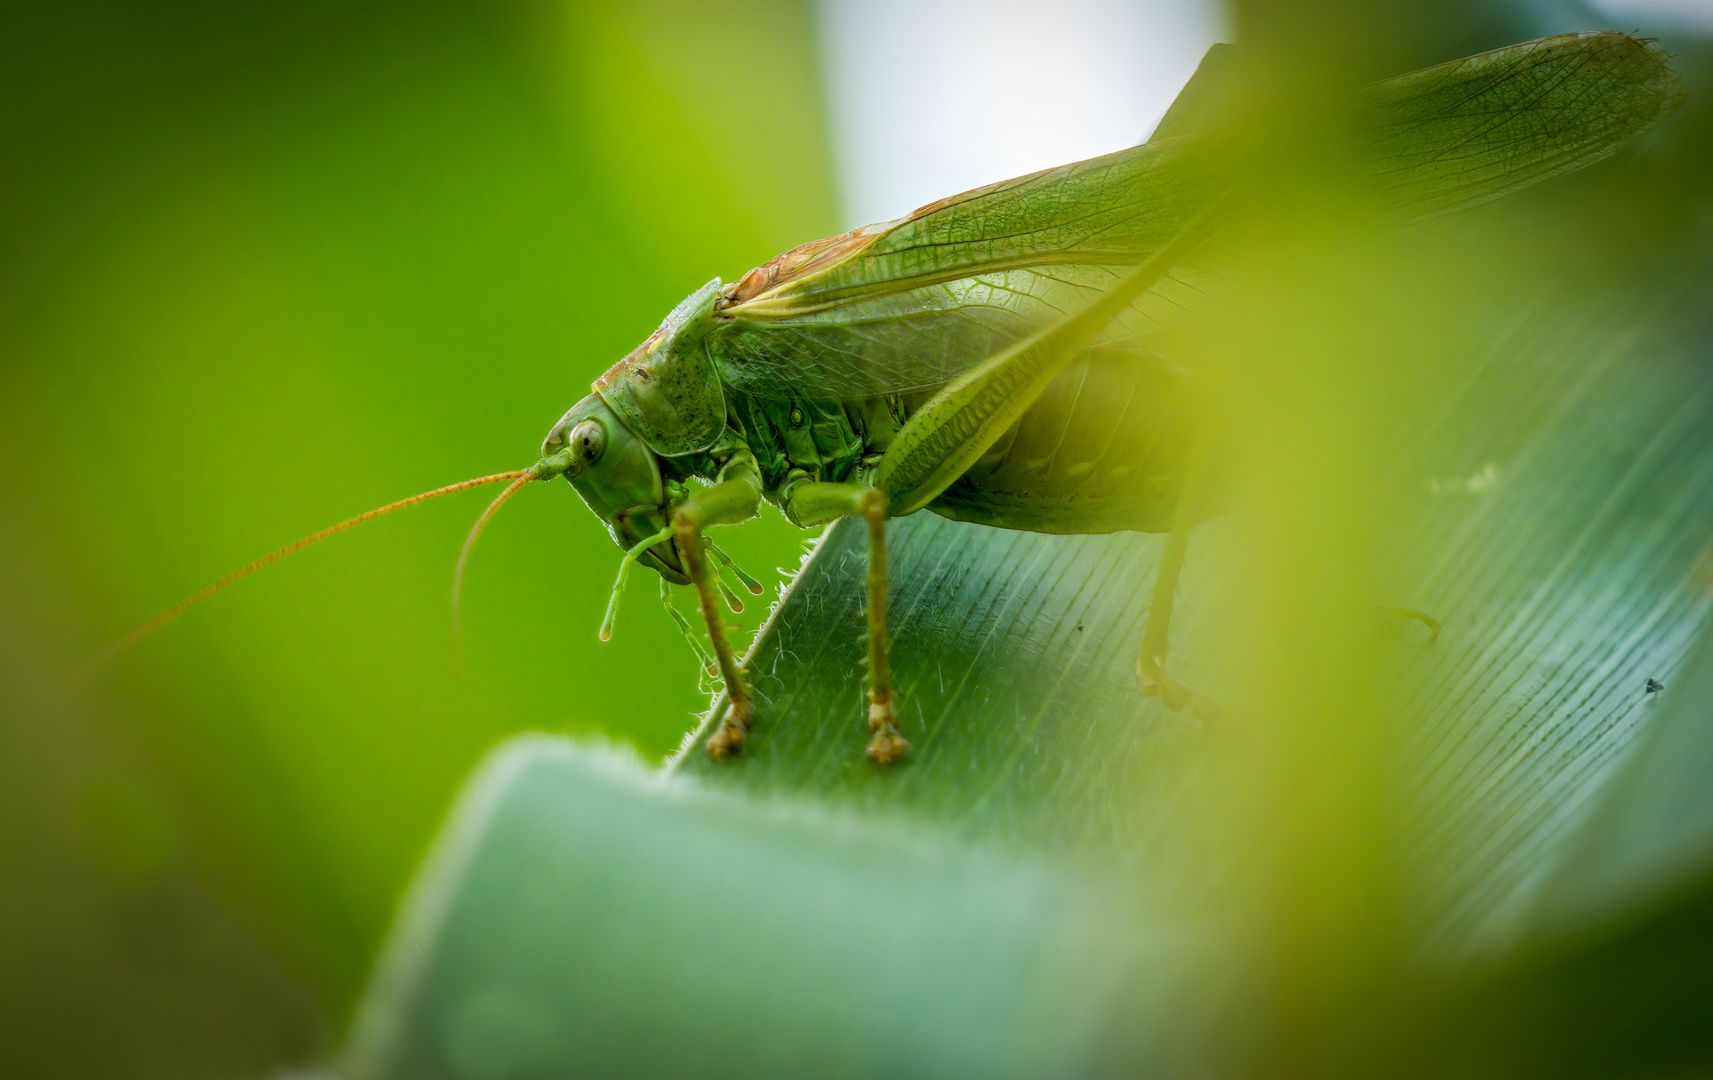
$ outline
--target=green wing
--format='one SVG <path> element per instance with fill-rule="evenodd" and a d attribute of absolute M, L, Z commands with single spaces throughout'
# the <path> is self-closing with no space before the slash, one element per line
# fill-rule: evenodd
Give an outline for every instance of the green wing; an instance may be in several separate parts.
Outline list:
<path fill-rule="evenodd" d="M 1376 185 L 1400 213 L 1418 220 L 1475 206 L 1540 181 L 1582 168 L 1608 156 L 1671 114 L 1684 100 L 1683 82 L 1668 65 L 1666 55 L 1650 41 L 1614 32 L 1564 34 L 1489 52 L 1373 84 L 1362 91 L 1360 101 L 1376 135 L 1366 146 Z"/>
<path fill-rule="evenodd" d="M 1212 193 L 1217 179 L 1196 159 L 1202 147 L 1195 140 L 1170 140 L 988 186 L 923 208 L 906 218 L 799 248 L 748 274 L 728 295 L 709 340 L 726 380 L 740 390 L 811 398 L 853 398 L 936 386 L 1057 315 L 1085 304 L 1154 248 L 1169 239 Z M 1173 281 L 1138 305 L 1139 329 L 1172 316 L 1175 307 L 1199 299 L 1193 268 L 1183 267 Z"/>
<path fill-rule="evenodd" d="M 1082 306 L 1167 242 L 1206 203 L 1231 185 L 1211 135 L 1198 129 L 1211 86 L 1228 68 L 1229 51 L 1217 45 L 1164 121 L 1165 136 L 1124 151 L 985 187 L 923 207 L 905 218 L 804 245 L 756 269 L 723 294 L 709 341 L 724 377 L 738 391 L 820 400 L 857 398 L 933 388 L 1069 310 Z M 1369 86 L 1357 96 L 1374 183 L 1384 201 L 1406 220 L 1417 220 L 1468 207 L 1604 158 L 1669 114 L 1682 100 L 1681 83 L 1653 44 L 1615 32 L 1549 37 L 1437 66 Z M 1215 244 L 1139 300 L 1096 346 L 1133 348 L 1198 306 L 1214 283 Z"/>

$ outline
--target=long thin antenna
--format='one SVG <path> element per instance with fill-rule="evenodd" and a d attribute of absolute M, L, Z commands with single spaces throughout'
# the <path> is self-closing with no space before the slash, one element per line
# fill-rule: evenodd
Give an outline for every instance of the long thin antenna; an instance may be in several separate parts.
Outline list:
<path fill-rule="evenodd" d="M 502 481 L 529 477 L 531 470 L 516 470 L 467 480 L 399 500 L 358 515 L 319 531 L 272 552 L 193 594 L 149 620 L 106 649 L 90 663 L 89 670 L 98 668 L 116 655 L 197 604 L 272 563 L 333 535 L 382 515 L 444 495 L 470 488 Z"/>
<path fill-rule="evenodd" d="M 452 592 L 452 614 L 454 655 L 457 666 L 462 670 L 461 593 L 466 566 L 474 544 L 490 518 L 518 489 L 538 475 L 538 470 L 534 468 L 507 475 L 517 477 L 489 505 L 478 518 L 467 536 L 456 564 Z"/>

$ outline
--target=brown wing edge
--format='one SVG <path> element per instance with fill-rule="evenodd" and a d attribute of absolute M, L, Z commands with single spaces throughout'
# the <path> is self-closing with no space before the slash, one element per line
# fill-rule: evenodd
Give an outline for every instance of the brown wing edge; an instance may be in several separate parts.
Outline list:
<path fill-rule="evenodd" d="M 862 254 L 893 231 L 958 204 L 1029 183 L 1049 174 L 1075 168 L 1086 163 L 1079 161 L 992 183 L 925 204 L 904 217 L 859 227 L 838 235 L 802 244 L 753 269 L 722 295 L 719 311 L 751 302 L 774 290 L 788 286 Z"/>
<path fill-rule="evenodd" d="M 910 219 L 906 218 L 890 222 L 867 225 L 833 236 L 808 242 L 791 249 L 752 269 L 722 295 L 718 306 L 720 310 L 753 300 L 767 292 L 793 283 L 860 254 L 888 232 Z"/>

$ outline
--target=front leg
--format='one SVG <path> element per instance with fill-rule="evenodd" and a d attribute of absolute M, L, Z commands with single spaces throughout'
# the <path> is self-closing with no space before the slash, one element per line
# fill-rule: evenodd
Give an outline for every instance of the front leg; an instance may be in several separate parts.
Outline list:
<path fill-rule="evenodd" d="M 803 482 L 788 491 L 785 507 L 788 518 L 800 524 L 817 524 L 842 516 L 862 516 L 868 524 L 870 544 L 866 613 L 869 675 L 869 725 L 873 734 L 866 751 L 869 758 L 878 764 L 888 765 L 902 757 L 909 745 L 901 736 L 891 678 L 886 633 L 887 575 L 887 552 L 885 530 L 887 499 L 877 488 L 851 484 Z"/>
<path fill-rule="evenodd" d="M 753 704 L 718 610 L 718 602 L 701 535 L 704 527 L 739 522 L 755 515 L 760 498 L 759 487 L 748 475 L 721 482 L 696 494 L 673 512 L 672 523 L 677 545 L 693 584 L 729 701 L 727 714 L 707 745 L 710 755 L 725 757 L 739 750 L 754 714 Z"/>

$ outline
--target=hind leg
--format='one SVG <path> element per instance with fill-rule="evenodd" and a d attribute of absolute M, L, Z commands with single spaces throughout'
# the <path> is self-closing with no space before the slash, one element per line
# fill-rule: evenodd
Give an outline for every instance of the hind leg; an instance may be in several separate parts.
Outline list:
<path fill-rule="evenodd" d="M 1142 696 L 1158 696 L 1167 708 L 1176 712 L 1190 707 L 1198 716 L 1208 717 L 1218 713 L 1215 706 L 1166 674 L 1165 669 L 1170 624 L 1176 592 L 1187 548 L 1189 529 L 1181 526 L 1170 531 L 1158 571 L 1136 666 L 1138 686 Z"/>

